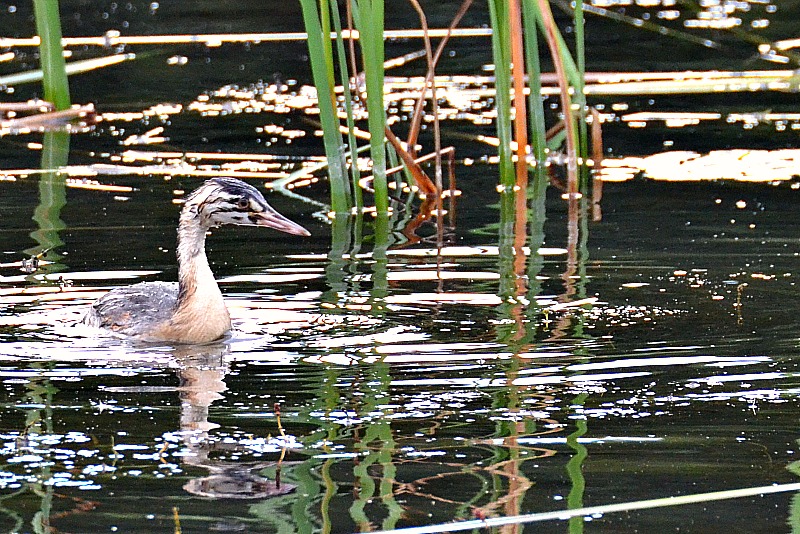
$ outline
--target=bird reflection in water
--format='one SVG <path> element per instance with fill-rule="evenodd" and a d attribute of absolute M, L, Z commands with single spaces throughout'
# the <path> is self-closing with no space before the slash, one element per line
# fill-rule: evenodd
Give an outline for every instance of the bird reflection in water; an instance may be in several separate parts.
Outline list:
<path fill-rule="evenodd" d="M 181 403 L 180 427 L 182 436 L 189 453 L 183 457 L 185 464 L 203 468 L 209 471 L 209 476 L 189 480 L 183 487 L 187 492 L 202 497 L 220 499 L 264 499 L 291 493 L 297 486 L 281 482 L 281 462 L 229 462 L 212 459 L 211 454 L 217 452 L 234 453 L 242 447 L 236 443 L 222 442 L 209 436 L 209 432 L 220 426 L 208 420 L 209 406 L 214 402 L 223 398 L 223 394 L 227 389 L 224 379 L 229 370 L 224 356 L 230 351 L 228 344 L 176 347 L 174 353 L 179 366 L 177 374 L 180 380 L 179 390 Z M 267 468 L 276 468 L 276 480 L 268 479 L 256 473 Z"/>

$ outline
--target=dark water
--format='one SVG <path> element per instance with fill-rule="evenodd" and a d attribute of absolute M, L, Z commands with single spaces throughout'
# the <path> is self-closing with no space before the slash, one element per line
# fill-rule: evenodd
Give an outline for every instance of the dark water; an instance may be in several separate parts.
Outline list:
<path fill-rule="evenodd" d="M 95 177 L 103 183 L 136 188 L 126 193 L 68 188 L 63 208 L 52 176 L 9 172 L 0 194 L 0 532 L 354 532 L 550 511 L 794 482 L 798 445 L 797 225 L 797 191 L 790 183 L 671 183 L 642 180 L 605 184 L 601 221 L 592 221 L 584 204 L 571 213 L 555 187 L 548 196 L 543 255 L 528 256 L 521 296 L 511 263 L 499 253 L 497 167 L 467 160 L 455 169 L 461 190 L 455 225 L 440 256 L 432 244 L 403 245 L 404 211 L 394 217 L 393 243 L 385 259 L 373 252 L 371 220 L 361 229 L 333 227 L 314 213 L 318 206 L 272 193 L 269 202 L 313 233 L 304 239 L 252 228 L 219 229 L 207 240 L 210 260 L 231 308 L 237 331 L 223 342 L 201 347 L 154 346 L 92 336 L 71 326 L 101 291 L 140 280 L 175 280 L 175 198 L 199 185 L 201 177 L 121 174 Z M 301 44 L 158 48 L 151 57 L 74 79 L 74 102 L 94 102 L 100 112 L 137 112 L 162 102 L 184 105 L 224 85 L 309 77 Z M 255 128 L 271 122 L 306 128 L 303 117 L 239 114 L 216 118 L 187 111 L 162 119 L 108 122 L 69 138 L 69 165 L 106 163 L 126 149 L 120 139 L 163 125 L 167 143 L 135 149 L 316 155 L 322 150 L 311 137 L 267 147 Z M 300 30 L 294 3 L 197 2 L 182 4 L 64 2 L 65 34 L 211 32 Z M 520 527 L 514 532 L 800 532 L 796 493 L 781 494 L 587 517 Z M 655 124 L 636 131 L 616 121 L 606 126 L 606 148 L 613 155 L 653 154 L 668 146 L 685 150 L 797 147 L 797 129 L 717 123 L 674 130 Z M 725 67 L 763 68 L 747 46 L 723 33 L 725 54 L 688 47 L 682 56 L 657 60 L 649 49 L 665 41 L 592 18 L 595 68 L 697 68 L 714 58 Z M 796 111 L 796 96 L 754 92 L 754 96 L 629 100 L 630 110 Z M 0 138 L 3 170 L 40 168 L 41 151 L 29 141 L 58 147 L 60 141 L 33 135 Z M 491 57 L 484 41 L 456 48 L 474 74 Z M 32 32 L 25 5 L 0 17 L 10 33 L 24 37 Z M 784 2 L 766 35 L 783 39 L 786 19 L 797 20 L 797 2 Z M 463 138 L 456 147 L 457 158 L 489 156 L 493 150 Z M 433 25 L 443 25 L 455 2 L 428 2 Z M 22 260 L 52 247 L 36 272 L 21 271 Z M 22 86 L 8 100 L 34 97 L 38 88 Z M 485 6 L 477 4 L 469 24 L 485 24 Z M 300 192 L 324 202 L 324 183 Z M 185 67 L 166 66 L 166 58 L 177 54 L 189 58 Z M 397 20 L 413 25 L 412 12 L 395 5 Z M 745 20 L 765 16 L 764 6 L 754 5 Z M 415 47 L 400 41 L 398 54 Z M 456 60 L 444 69 L 466 69 Z"/>

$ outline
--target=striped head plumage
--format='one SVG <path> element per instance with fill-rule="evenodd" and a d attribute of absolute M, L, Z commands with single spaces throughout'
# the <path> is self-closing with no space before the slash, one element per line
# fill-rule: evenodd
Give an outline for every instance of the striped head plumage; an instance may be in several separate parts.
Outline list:
<path fill-rule="evenodd" d="M 269 205 L 262 194 L 253 186 L 235 178 L 222 177 L 208 180 L 186 198 L 182 212 L 181 218 L 197 220 L 203 227 L 211 228 L 223 225 L 235 225 L 268 227 L 291 234 L 306 236 L 311 235 L 306 229 L 280 214 Z"/>

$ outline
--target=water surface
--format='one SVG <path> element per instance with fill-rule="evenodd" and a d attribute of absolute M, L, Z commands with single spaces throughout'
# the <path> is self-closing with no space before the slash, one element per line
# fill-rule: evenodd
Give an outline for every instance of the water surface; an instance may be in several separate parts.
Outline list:
<path fill-rule="evenodd" d="M 287 157 L 281 171 L 322 153 L 312 135 L 291 139 L 274 129 L 313 131 L 301 112 L 234 113 L 209 116 L 188 108 L 230 84 L 248 88 L 308 78 L 301 43 L 283 48 L 228 46 L 169 50 L 75 82 L 75 100 L 95 102 L 100 113 L 140 113 L 157 105 L 182 105 L 180 113 L 105 121 L 64 141 L 35 135 L 0 138 L 6 176 L 0 183 L 0 522 L 1 531 L 353 532 L 557 510 L 797 481 L 789 467 L 797 459 L 798 359 L 796 266 L 798 259 L 796 190 L 790 176 L 777 183 L 632 181 L 605 184 L 601 220 L 593 221 L 584 200 L 574 218 L 555 187 L 548 196 L 544 246 L 516 274 L 503 250 L 496 167 L 487 162 L 492 149 L 453 133 L 461 198 L 443 250 L 427 239 L 409 245 L 402 236 L 407 212 L 396 212 L 392 242 L 385 256 L 374 248 L 369 218 L 360 241 L 356 229 L 331 225 L 318 213 L 327 193 L 322 182 L 298 191 L 314 202 L 268 193 L 272 205 L 313 232 L 307 239 L 251 228 L 219 228 L 208 238 L 208 254 L 234 318 L 235 332 L 219 343 L 198 347 L 148 345 L 105 337 L 74 327 L 92 300 L 108 289 L 142 280 L 175 280 L 176 201 L 203 179 L 189 174 L 122 171 L 90 177 L 119 191 L 66 188 L 64 197 L 48 195 L 59 181 L 51 175 L 17 171 L 40 169 L 40 143 L 61 148 L 70 165 L 125 164 L 123 140 L 161 126 L 168 141 L 136 150 L 275 154 Z M 770 532 L 799 530 L 794 495 L 790 493 L 538 524 L 524 529 L 546 532 Z M 656 121 L 636 130 L 620 120 L 608 123 L 606 141 L 610 157 L 649 155 L 663 150 L 782 149 L 797 146 L 795 123 L 762 122 L 748 129 L 722 119 L 675 129 Z M 225 21 L 212 23 L 201 13 L 132 2 L 125 17 L 109 5 L 110 19 L 82 12 L 65 23 L 65 34 L 99 34 L 128 20 L 136 32 L 186 31 L 249 31 L 253 13 L 270 22 L 257 30 L 298 30 L 296 19 L 225 8 Z M 630 108 L 712 107 L 723 114 L 760 109 L 796 111 L 795 97 L 761 93 L 755 103 L 743 98 L 631 100 Z M 478 65 L 490 59 L 484 42 L 456 49 Z M 706 59 L 692 50 L 677 67 L 696 67 Z M 42 264 L 24 273 L 22 261 L 45 250 Z M 17 35 L 27 35 L 22 5 L 13 15 Z M 190 59 L 183 68 L 166 64 L 175 53 Z M 491 125 L 463 127 L 491 135 Z M 35 96 L 31 86 L 9 97 Z"/>

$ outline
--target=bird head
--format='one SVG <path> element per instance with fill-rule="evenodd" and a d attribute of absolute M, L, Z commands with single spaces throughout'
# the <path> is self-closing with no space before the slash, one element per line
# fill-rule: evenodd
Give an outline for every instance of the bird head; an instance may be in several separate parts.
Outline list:
<path fill-rule="evenodd" d="M 198 218 L 203 226 L 211 228 L 223 225 L 236 225 L 269 227 L 293 235 L 310 236 L 309 231 L 280 214 L 269 205 L 262 194 L 253 186 L 235 178 L 222 177 L 208 180 L 187 197 L 182 212 L 182 217 Z"/>

